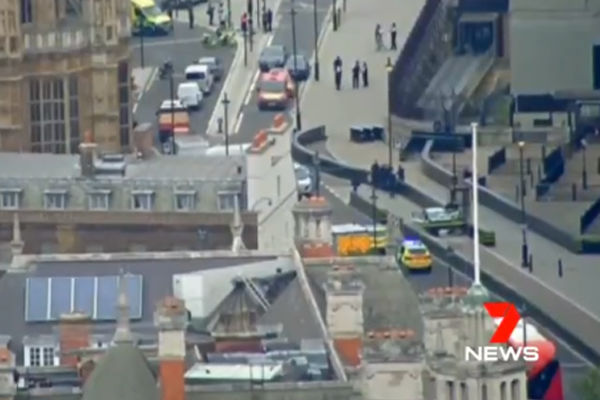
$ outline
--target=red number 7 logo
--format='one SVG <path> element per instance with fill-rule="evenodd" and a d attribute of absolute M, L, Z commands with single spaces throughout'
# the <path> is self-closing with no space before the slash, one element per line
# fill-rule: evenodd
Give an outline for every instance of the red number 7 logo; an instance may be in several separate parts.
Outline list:
<path fill-rule="evenodd" d="M 509 340 L 512 333 L 516 327 L 521 317 L 514 304 L 506 302 L 495 302 L 491 303 L 483 303 L 489 315 L 493 318 L 503 318 L 502 321 L 491 338 L 489 343 L 507 343 Z"/>

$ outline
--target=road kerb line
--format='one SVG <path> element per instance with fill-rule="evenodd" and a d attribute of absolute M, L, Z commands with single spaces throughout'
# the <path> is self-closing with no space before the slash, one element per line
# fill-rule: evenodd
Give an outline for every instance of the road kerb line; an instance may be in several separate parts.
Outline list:
<path fill-rule="evenodd" d="M 157 75 L 158 68 L 156 67 L 152 67 L 152 70 L 148 78 L 141 89 L 136 101 L 132 109 L 132 113 L 135 114 L 136 111 L 139 103 L 144 95 L 152 85 L 156 79 Z"/>
<path fill-rule="evenodd" d="M 236 123 L 232 132 L 232 134 L 237 134 L 241 126 L 241 125 L 244 115 L 243 111 L 238 115 Z"/>

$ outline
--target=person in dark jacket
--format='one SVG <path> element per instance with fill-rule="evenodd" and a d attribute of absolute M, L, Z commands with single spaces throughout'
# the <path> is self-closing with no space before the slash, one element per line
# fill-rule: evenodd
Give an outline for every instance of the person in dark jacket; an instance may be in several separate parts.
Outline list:
<path fill-rule="evenodd" d="M 270 7 L 267 11 L 267 25 L 268 29 L 267 30 L 268 32 L 272 32 L 273 13 L 272 9 Z"/>
<path fill-rule="evenodd" d="M 362 67 L 361 74 L 362 72 L 363 87 L 365 87 L 365 88 L 369 86 L 368 75 L 368 67 L 366 62 L 363 62 Z"/>
<path fill-rule="evenodd" d="M 340 90 L 341 88 L 342 72 L 342 59 L 338 56 L 337 56 L 333 63 L 335 78 L 335 82 L 336 90 Z"/>
<path fill-rule="evenodd" d="M 214 22 L 214 10 L 215 12 L 214 6 L 212 2 L 211 2 L 208 4 L 207 13 L 209 20 L 209 25 L 212 26 L 213 26 Z"/>
<path fill-rule="evenodd" d="M 193 7 L 190 2 L 187 7 L 188 13 L 189 25 L 189 29 L 193 29 L 194 27 L 194 12 Z"/>
<path fill-rule="evenodd" d="M 397 50 L 397 32 L 396 23 L 392 23 L 390 31 L 390 40 L 391 44 L 390 46 L 391 50 Z"/>
<path fill-rule="evenodd" d="M 359 61 L 356 61 L 355 64 L 352 69 L 352 87 L 357 90 L 360 86 L 360 82 L 359 78 L 360 76 L 360 65 Z"/>

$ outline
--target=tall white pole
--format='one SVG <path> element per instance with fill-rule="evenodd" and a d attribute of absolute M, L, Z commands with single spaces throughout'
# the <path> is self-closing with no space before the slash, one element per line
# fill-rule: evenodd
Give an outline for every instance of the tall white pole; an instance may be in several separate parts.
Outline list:
<path fill-rule="evenodd" d="M 479 241 L 479 225 L 478 181 L 477 154 L 478 139 L 477 130 L 478 124 L 475 122 L 471 123 L 472 135 L 472 175 L 471 179 L 472 183 L 472 209 L 473 215 L 472 219 L 473 229 L 474 255 L 474 284 L 480 284 L 480 264 Z"/>

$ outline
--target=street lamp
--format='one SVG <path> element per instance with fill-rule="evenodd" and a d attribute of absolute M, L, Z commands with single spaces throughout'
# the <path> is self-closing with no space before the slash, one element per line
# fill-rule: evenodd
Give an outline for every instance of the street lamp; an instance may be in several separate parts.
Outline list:
<path fill-rule="evenodd" d="M 294 6 L 294 2 L 292 0 L 291 10 L 292 34 L 293 56 L 293 65 L 295 75 L 298 71 L 297 66 L 297 53 L 296 32 L 295 21 L 296 11 Z M 299 85 L 296 80 L 294 83 L 294 91 L 296 114 L 296 131 L 301 131 L 301 115 L 299 97 L 298 90 L 299 92 Z"/>
<path fill-rule="evenodd" d="M 456 139 L 456 136 L 454 132 L 454 98 L 453 93 L 451 95 L 445 98 L 442 102 L 443 113 L 444 121 L 444 130 L 447 136 L 453 135 L 453 138 Z M 456 140 L 453 139 L 452 154 L 452 174 L 450 200 L 453 205 L 456 200 L 456 188 L 458 180 L 457 174 L 456 157 Z"/>
<path fill-rule="evenodd" d="M 319 81 L 319 60 L 318 56 L 319 52 L 318 47 L 318 35 L 319 35 L 318 31 L 317 8 L 317 0 L 313 0 L 313 17 L 314 39 L 315 56 L 314 67 L 314 77 L 315 81 Z"/>
<path fill-rule="evenodd" d="M 525 141 L 518 141 L 519 153 L 519 160 L 520 182 L 520 200 L 521 212 L 522 234 L 522 266 L 527 268 L 528 264 L 528 254 L 527 235 L 527 231 L 525 207 L 525 182 L 524 173 L 523 156 Z"/>
<path fill-rule="evenodd" d="M 587 179 L 586 158 L 586 153 L 587 143 L 585 139 L 581 139 L 582 153 L 582 186 L 585 191 L 588 187 L 587 183 Z"/>
<path fill-rule="evenodd" d="M 163 63 L 163 69 L 169 76 L 170 105 L 171 123 L 171 130 L 169 139 L 170 143 L 170 153 L 174 155 L 174 146 L 175 124 L 175 103 L 174 105 L 175 98 L 174 94 L 173 69 L 173 63 L 169 60 Z"/>
<path fill-rule="evenodd" d="M 313 156 L 313 167 L 315 171 L 315 192 L 317 197 L 320 197 L 320 162 L 319 153 L 320 152 L 316 151 Z"/>
<path fill-rule="evenodd" d="M 337 10 L 336 1 L 337 0 L 332 0 L 333 14 L 332 19 L 333 27 L 333 31 L 337 31 L 338 25 L 337 17 L 337 13 L 336 8 Z"/>
<path fill-rule="evenodd" d="M 229 156 L 229 142 L 228 121 L 228 107 L 230 103 L 230 101 L 228 97 L 226 91 L 221 102 L 223 106 L 224 110 L 224 126 L 225 142 L 225 146 L 226 156 Z"/>
<path fill-rule="evenodd" d="M 227 0 L 227 25 L 228 29 L 231 29 L 232 27 L 232 15 L 231 0 Z"/>
<path fill-rule="evenodd" d="M 393 141 L 392 128 L 391 105 L 391 74 L 393 70 L 393 65 L 389 56 L 385 66 L 387 74 L 387 103 L 388 125 L 388 164 L 390 168 L 393 168 L 392 159 Z"/>
<path fill-rule="evenodd" d="M 374 182 L 373 182 L 371 186 L 372 186 L 372 192 L 371 196 L 372 204 L 372 226 L 373 230 L 372 234 L 373 240 L 373 251 L 375 252 L 377 248 L 377 230 L 376 232 L 377 224 L 377 210 L 376 205 L 377 199 L 376 190 Z"/>
<path fill-rule="evenodd" d="M 248 46 L 247 27 L 247 23 L 245 26 L 243 23 L 242 30 L 243 34 L 244 54 L 244 66 L 247 67 L 248 59 L 247 61 Z"/>

